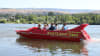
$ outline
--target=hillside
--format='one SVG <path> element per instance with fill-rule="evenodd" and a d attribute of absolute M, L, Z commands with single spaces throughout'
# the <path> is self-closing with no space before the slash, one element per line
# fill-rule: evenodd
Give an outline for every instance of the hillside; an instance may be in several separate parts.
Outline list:
<path fill-rule="evenodd" d="M 64 9 L 50 8 L 1 8 L 0 10 L 0 14 L 14 14 L 18 13 L 27 14 L 47 14 L 49 12 L 54 12 L 56 14 L 70 14 L 83 13 L 100 13 L 100 10 L 99 12 L 95 10 L 83 9 Z"/>
<path fill-rule="evenodd" d="M 56 14 L 70 14 L 68 12 L 60 11 L 51 10 L 43 9 L 0 9 L 0 13 L 3 14 L 14 14 L 18 13 L 25 14 L 47 14 L 49 12 L 54 12 Z"/>

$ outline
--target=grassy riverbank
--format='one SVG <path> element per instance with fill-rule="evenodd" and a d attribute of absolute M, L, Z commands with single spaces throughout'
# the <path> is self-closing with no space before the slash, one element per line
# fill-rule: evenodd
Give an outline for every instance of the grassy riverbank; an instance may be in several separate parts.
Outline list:
<path fill-rule="evenodd" d="M 56 23 L 63 24 L 61 23 L 75 24 L 79 24 L 86 23 L 96 25 L 100 25 L 100 14 L 69 14 L 55 15 L 55 13 L 51 12 L 50 12 L 46 15 L 39 15 L 31 14 L 27 15 L 21 14 L 12 15 L 8 14 L 0 15 L 0 23 L 8 23 L 21 24 L 19 23 L 23 24 L 27 24 L 40 23 L 44 24 L 45 23 Z"/>

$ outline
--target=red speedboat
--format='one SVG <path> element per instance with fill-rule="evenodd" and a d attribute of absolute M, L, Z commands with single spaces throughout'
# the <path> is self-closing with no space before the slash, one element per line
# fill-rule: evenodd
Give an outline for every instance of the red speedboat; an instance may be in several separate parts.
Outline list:
<path fill-rule="evenodd" d="M 42 30 L 37 29 L 37 27 L 33 27 L 26 30 L 16 30 L 17 34 L 18 34 L 23 37 L 34 39 L 43 39 L 56 40 L 60 40 L 71 41 L 80 42 L 82 40 L 90 40 L 90 37 L 84 29 L 88 24 L 81 24 L 81 25 L 76 27 L 72 29 L 69 29 L 65 31 L 58 30 L 58 31 Z"/>

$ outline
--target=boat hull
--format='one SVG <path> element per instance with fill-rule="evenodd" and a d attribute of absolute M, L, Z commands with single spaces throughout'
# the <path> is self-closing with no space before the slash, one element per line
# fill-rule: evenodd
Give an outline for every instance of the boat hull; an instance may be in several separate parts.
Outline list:
<path fill-rule="evenodd" d="M 45 30 L 40 30 L 36 29 L 33 27 L 26 30 L 16 30 L 17 34 L 18 34 L 23 37 L 34 39 L 43 39 L 54 40 L 58 40 L 69 41 L 80 42 L 82 40 L 89 40 L 90 38 L 90 37 L 84 29 L 85 26 L 86 28 L 87 24 L 83 24 L 85 25 L 81 25 L 75 28 L 64 31 L 51 31 L 47 30 L 49 31 Z"/>

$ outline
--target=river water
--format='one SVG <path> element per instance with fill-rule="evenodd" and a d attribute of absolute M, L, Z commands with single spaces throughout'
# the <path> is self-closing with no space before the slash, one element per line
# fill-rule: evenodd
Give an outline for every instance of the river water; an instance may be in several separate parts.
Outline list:
<path fill-rule="evenodd" d="M 91 41 L 77 42 L 70 42 L 62 41 L 46 40 L 35 40 L 31 39 L 21 38 L 16 34 L 15 30 L 27 29 L 31 27 L 38 26 L 34 24 L 0 24 L 0 56 L 100 56 L 100 25 L 90 25 L 87 27 L 85 29 L 91 37 L 92 39 Z M 72 28 L 78 26 L 76 25 L 68 25 L 69 28 Z"/>

